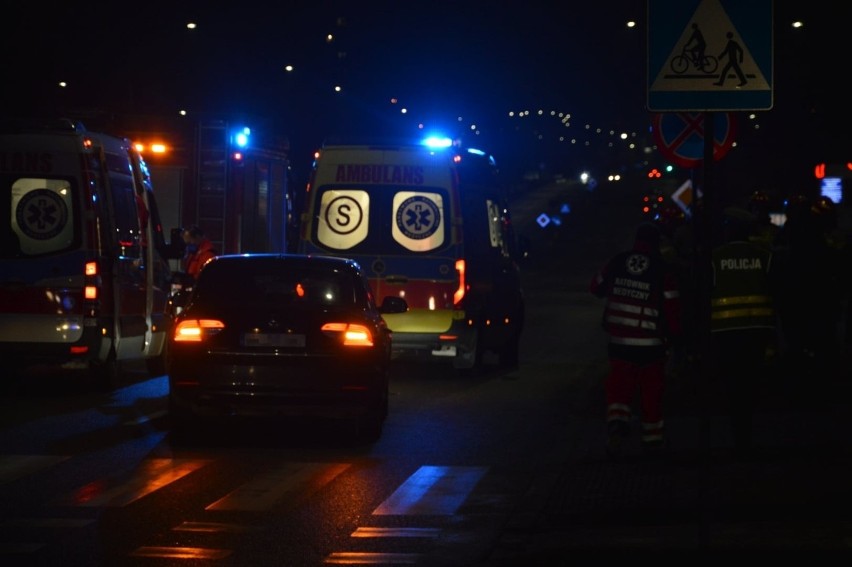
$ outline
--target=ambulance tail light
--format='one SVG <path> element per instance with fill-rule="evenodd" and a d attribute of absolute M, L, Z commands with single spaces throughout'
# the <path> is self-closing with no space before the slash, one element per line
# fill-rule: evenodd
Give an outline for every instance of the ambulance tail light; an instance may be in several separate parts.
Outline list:
<path fill-rule="evenodd" d="M 84 271 L 85 278 L 84 291 L 84 299 L 88 302 L 93 302 L 98 300 L 99 276 L 99 267 L 97 261 L 90 261 L 85 264 Z"/>
<path fill-rule="evenodd" d="M 466 293 L 466 280 L 465 275 L 466 265 L 464 259 L 458 259 L 455 263 L 455 268 L 458 274 L 458 287 L 454 293 L 453 298 L 453 303 L 455 307 L 459 307 Z"/>

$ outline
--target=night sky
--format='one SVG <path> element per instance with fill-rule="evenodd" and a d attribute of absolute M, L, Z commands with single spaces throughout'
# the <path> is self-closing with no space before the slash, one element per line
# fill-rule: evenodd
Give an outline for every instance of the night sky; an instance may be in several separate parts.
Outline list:
<path fill-rule="evenodd" d="M 571 149 L 557 140 L 566 133 L 557 120 L 509 120 L 510 111 L 545 109 L 569 113 L 575 126 L 569 136 L 582 135 L 582 125 L 647 134 L 651 116 L 646 107 L 646 1 L 609 0 L 584 3 L 522 2 L 234 2 L 223 7 L 217 2 L 65 3 L 47 8 L 29 2 L 4 7 L 2 43 L 3 115 L 48 111 L 69 114 L 95 110 L 145 116 L 175 116 L 182 108 L 194 116 L 217 116 L 254 122 L 285 134 L 299 156 L 335 134 L 410 134 L 421 123 L 471 136 L 468 124 L 477 124 L 479 141 L 508 153 L 557 161 L 570 158 Z M 760 132 L 745 130 L 738 164 L 750 183 L 760 183 L 753 171 L 784 171 L 780 179 L 796 179 L 783 168 L 808 169 L 814 160 L 851 160 L 847 98 L 843 86 L 850 53 L 843 23 L 827 0 L 774 3 L 774 109 L 760 113 Z M 790 24 L 795 18 L 805 21 L 805 27 L 795 31 Z M 198 22 L 195 30 L 185 29 L 188 21 Z M 625 26 L 631 18 L 637 22 L 636 29 Z"/>

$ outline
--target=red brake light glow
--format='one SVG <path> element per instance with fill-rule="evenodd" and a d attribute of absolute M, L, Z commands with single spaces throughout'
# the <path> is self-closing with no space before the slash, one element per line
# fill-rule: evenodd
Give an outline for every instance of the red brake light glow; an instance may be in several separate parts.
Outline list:
<path fill-rule="evenodd" d="M 362 346 L 369 347 L 374 345 L 372 334 L 366 326 L 357 324 L 343 323 L 326 323 L 321 328 L 324 333 L 330 336 L 339 336 L 345 346 Z"/>
<path fill-rule="evenodd" d="M 174 331 L 174 340 L 177 342 L 201 342 L 211 335 L 219 332 L 225 327 L 222 321 L 206 319 L 189 319 L 179 322 Z"/>

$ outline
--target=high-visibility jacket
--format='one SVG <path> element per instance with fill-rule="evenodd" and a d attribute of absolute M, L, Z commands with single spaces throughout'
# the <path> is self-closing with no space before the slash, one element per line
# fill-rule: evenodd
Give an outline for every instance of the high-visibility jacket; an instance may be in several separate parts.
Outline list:
<path fill-rule="evenodd" d="M 618 345 L 658 348 L 667 344 L 669 338 L 680 335 L 681 309 L 678 281 L 675 273 L 659 253 L 636 246 L 631 250 L 617 254 L 593 278 L 590 285 L 590 291 L 597 296 L 606 298 L 602 322 L 611 344 Z"/>
<path fill-rule="evenodd" d="M 734 241 L 716 247 L 712 252 L 713 280 L 711 295 L 710 330 L 714 332 L 742 329 L 776 328 L 776 314 L 773 299 L 773 288 L 770 277 L 772 252 L 764 246 L 753 242 L 743 241 Z"/>
<path fill-rule="evenodd" d="M 208 238 L 203 238 L 195 251 L 187 254 L 184 258 L 184 271 L 194 279 L 197 277 L 202 267 L 211 259 L 218 254 L 217 253 L 212 243 Z"/>

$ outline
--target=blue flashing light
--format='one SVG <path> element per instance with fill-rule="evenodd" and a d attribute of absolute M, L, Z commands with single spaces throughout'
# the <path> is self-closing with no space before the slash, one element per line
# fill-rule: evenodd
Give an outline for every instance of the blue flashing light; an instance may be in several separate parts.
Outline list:
<path fill-rule="evenodd" d="M 423 145 L 433 149 L 447 148 L 452 146 L 452 141 L 450 138 L 444 137 L 431 136 L 423 140 Z"/>
<path fill-rule="evenodd" d="M 250 129 L 248 127 L 244 127 L 235 134 L 233 139 L 236 146 L 241 148 L 245 148 L 248 144 L 249 137 L 251 133 Z"/>
<path fill-rule="evenodd" d="M 479 149 L 475 148 L 469 148 L 468 147 L 467 152 L 475 155 L 482 156 L 486 155 L 487 154 L 483 151 Z"/>

